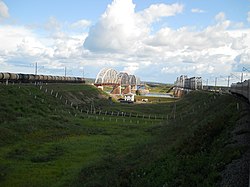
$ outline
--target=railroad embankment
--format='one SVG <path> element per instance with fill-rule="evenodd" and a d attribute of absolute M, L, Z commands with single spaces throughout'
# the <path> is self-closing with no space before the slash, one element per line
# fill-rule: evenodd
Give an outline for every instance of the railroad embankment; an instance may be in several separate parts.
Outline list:
<path fill-rule="evenodd" d="M 229 178 L 233 173 L 234 167 L 247 163 L 246 156 L 250 146 L 240 137 L 250 135 L 245 127 L 249 127 L 249 111 L 243 101 L 229 95 L 223 95 L 206 92 L 193 92 L 178 100 L 170 100 L 141 104 L 121 104 L 110 100 L 109 96 L 94 87 L 88 85 L 66 84 L 50 84 L 42 86 L 24 85 L 0 85 L 0 186 L 214 186 L 232 183 Z M 245 182 L 246 170 L 241 170 Z M 238 178 L 231 179 L 236 183 Z"/>

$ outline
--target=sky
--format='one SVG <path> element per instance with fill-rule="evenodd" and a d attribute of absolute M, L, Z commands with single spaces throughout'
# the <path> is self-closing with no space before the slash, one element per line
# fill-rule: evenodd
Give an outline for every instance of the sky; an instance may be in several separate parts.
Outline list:
<path fill-rule="evenodd" d="M 201 76 L 204 82 L 213 85 L 217 78 L 217 84 L 226 85 L 230 75 L 230 82 L 239 82 L 243 73 L 244 79 L 250 79 L 250 0 L 137 0 L 35 0 L 0 0 L 0 72 L 35 73 L 35 63 L 38 63 L 38 74 L 64 75 L 65 66 L 69 76 L 82 76 L 94 78 L 102 68 L 110 68 L 136 75 L 144 81 L 167 83 L 173 83 L 179 75 Z"/>

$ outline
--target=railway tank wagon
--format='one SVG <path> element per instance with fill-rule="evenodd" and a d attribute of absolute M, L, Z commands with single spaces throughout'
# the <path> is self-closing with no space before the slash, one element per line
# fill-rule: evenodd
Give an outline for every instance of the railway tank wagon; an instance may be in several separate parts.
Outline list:
<path fill-rule="evenodd" d="M 0 72 L 0 82 L 5 83 L 85 83 L 85 79 L 84 78 L 76 77 L 67 77 L 61 76 L 43 75 L 25 74 L 21 74 L 20 72 L 19 74 L 4 72 Z"/>

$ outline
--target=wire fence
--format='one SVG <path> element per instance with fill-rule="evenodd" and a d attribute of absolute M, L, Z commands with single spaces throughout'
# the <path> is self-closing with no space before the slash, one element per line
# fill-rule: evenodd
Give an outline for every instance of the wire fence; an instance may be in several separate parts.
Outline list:
<path fill-rule="evenodd" d="M 61 93 L 53 89 L 48 88 L 46 84 L 40 85 L 34 85 L 42 92 L 55 98 L 61 101 L 61 103 L 68 107 L 68 111 L 62 110 L 62 112 L 65 112 L 75 117 L 87 118 L 89 119 L 101 121 L 107 121 L 121 123 L 128 123 L 139 124 L 146 123 L 144 124 L 151 123 L 157 123 L 173 121 L 179 120 L 182 121 L 187 118 L 198 113 L 201 108 L 205 109 L 209 109 L 213 103 L 219 96 L 214 95 L 214 96 L 208 99 L 200 105 L 196 106 L 197 105 L 190 105 L 186 111 L 178 110 L 177 102 L 175 100 L 170 108 L 170 112 L 165 114 L 161 116 L 153 114 L 143 114 L 121 111 L 112 111 L 97 109 L 91 104 L 84 108 L 80 105 L 74 103 L 68 99 L 64 97 Z M 33 94 L 30 90 L 29 94 L 34 100 L 39 100 L 43 103 L 45 103 L 45 98 L 39 98 L 34 92 Z M 57 111 L 56 107 L 53 111 Z M 19 84 L 19 90 L 21 87 Z M 53 106 L 48 106 L 51 108 Z"/>

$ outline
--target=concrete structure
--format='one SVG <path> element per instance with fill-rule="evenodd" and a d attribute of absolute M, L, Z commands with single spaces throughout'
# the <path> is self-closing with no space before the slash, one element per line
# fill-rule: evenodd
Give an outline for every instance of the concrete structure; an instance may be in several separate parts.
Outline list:
<path fill-rule="evenodd" d="M 129 74 L 125 72 L 121 72 L 119 73 L 115 70 L 111 68 L 103 68 L 98 74 L 95 81 L 94 85 L 101 89 L 103 89 L 103 86 L 112 86 L 113 88 L 114 89 L 110 92 L 113 94 L 125 94 L 133 92 L 135 93 L 136 89 L 138 84 L 140 84 L 140 79 L 134 75 L 129 75 Z"/>

